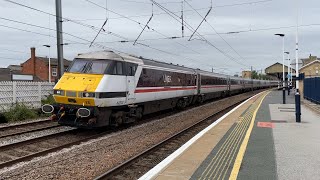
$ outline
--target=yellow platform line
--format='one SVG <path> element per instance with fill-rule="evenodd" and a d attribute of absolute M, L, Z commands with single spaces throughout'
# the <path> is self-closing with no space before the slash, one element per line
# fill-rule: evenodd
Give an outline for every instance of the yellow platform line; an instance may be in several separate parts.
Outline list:
<path fill-rule="evenodd" d="M 214 157 L 213 157 L 208 165 L 202 173 L 200 178 L 204 176 L 207 176 L 207 173 L 208 175 L 210 168 L 211 170 L 211 166 L 215 165 L 216 161 L 215 160 L 220 158 L 221 154 L 223 153 L 225 148 L 229 148 L 230 144 L 231 143 L 235 140 L 234 139 L 238 133 L 240 130 L 241 132 L 242 125 L 241 123 L 237 125 L 232 131 L 226 140 L 222 145 L 222 146 Z"/>
<path fill-rule="evenodd" d="M 225 170 L 222 178 L 220 178 L 220 176 L 217 178 L 220 179 L 225 179 L 225 177 L 231 164 L 231 163 L 235 156 L 237 151 L 235 150 L 234 150 L 230 159 L 229 160 L 229 161 L 226 167 L 226 170 Z M 238 145 L 237 143 L 237 147 L 240 146 L 241 141 L 240 140 Z M 251 120 L 252 118 L 251 112 L 252 113 L 254 112 L 252 112 L 251 111 L 249 115 L 251 115 Z M 222 175 L 221 173 L 220 175 Z"/>
<path fill-rule="evenodd" d="M 206 179 L 208 175 L 211 177 L 213 172 L 215 172 L 217 167 L 220 169 L 221 164 L 220 161 L 225 159 L 225 155 L 227 155 L 230 150 L 234 148 L 234 143 L 238 142 L 245 133 L 250 123 L 251 118 L 249 119 L 247 114 L 243 114 L 245 115 L 243 117 L 239 117 L 239 119 L 242 119 L 240 123 L 239 122 L 235 128 L 232 132 L 219 150 L 215 157 L 213 158 L 200 177 L 200 179 L 204 178 Z M 252 108 L 253 110 L 252 106 L 247 109 L 249 110 L 251 114 Z M 215 166 L 216 162 L 218 164 Z M 213 170 L 211 169 L 214 168 Z M 210 172 L 210 176 L 209 174 Z"/>
<path fill-rule="evenodd" d="M 246 130 L 249 126 L 251 121 L 253 112 L 257 105 L 256 101 L 262 97 L 257 97 L 259 98 L 254 99 L 254 101 L 250 107 L 248 108 L 247 113 L 245 113 L 240 117 L 239 118 L 238 124 L 236 126 L 229 135 L 227 139 L 224 142 L 222 146 L 218 151 L 217 153 L 211 160 L 199 178 L 200 179 L 207 179 L 208 177 L 207 178 L 208 174 L 211 178 L 213 172 L 215 172 L 216 168 L 219 167 L 218 169 L 220 169 L 226 158 L 225 156 L 228 156 L 229 151 L 235 147 L 235 144 L 240 144 L 240 140 L 243 135 L 245 135 L 246 131 Z M 223 161 L 222 164 L 220 163 L 221 159 Z"/>
<path fill-rule="evenodd" d="M 217 153 L 210 162 L 203 172 L 200 177 L 200 179 L 207 177 L 208 174 L 212 168 L 217 162 L 220 158 L 225 153 L 225 149 L 228 149 L 230 145 L 231 147 L 232 145 L 235 140 L 237 136 L 242 130 L 244 127 L 244 121 L 243 121 L 237 125 L 232 131 L 231 133 L 223 144 L 222 146 Z"/>
<path fill-rule="evenodd" d="M 230 152 L 231 154 L 238 146 L 239 142 L 241 142 L 241 136 L 242 138 L 245 132 L 245 130 L 247 127 L 245 126 L 243 130 L 236 139 L 236 140 L 232 145 L 232 147 L 228 148 L 228 149 L 225 155 L 221 160 L 222 161 L 218 163 L 214 170 L 210 173 L 209 178 L 211 179 L 215 179 L 218 174 L 220 175 L 223 171 L 226 163 L 228 162 L 230 156 Z M 222 171 L 221 169 L 222 167 Z"/>
<path fill-rule="evenodd" d="M 226 156 L 226 160 L 224 160 L 224 163 L 221 170 L 219 168 L 219 174 L 215 174 L 213 178 L 213 179 L 224 179 L 224 177 L 228 170 L 229 165 L 233 159 L 234 155 L 237 151 L 238 147 L 240 146 L 242 137 L 244 136 L 246 131 L 244 129 L 243 133 L 242 133 L 237 141 L 237 142 L 231 150 L 227 157 Z M 250 122 L 249 120 L 247 127 L 246 125 L 246 130 L 248 127 Z M 218 175 L 219 175 L 218 178 L 215 177 Z M 220 177 L 223 175 L 223 178 Z"/>
<path fill-rule="evenodd" d="M 221 163 L 216 171 L 216 173 L 213 172 L 215 171 L 212 171 L 209 177 L 210 177 L 210 179 L 216 179 L 216 176 L 219 175 L 219 176 L 217 179 L 220 179 L 221 176 L 225 170 L 226 165 L 233 159 L 230 159 L 230 158 L 235 151 L 236 153 L 236 150 L 240 145 L 242 137 L 245 135 L 246 131 L 249 127 L 251 120 L 250 116 L 255 108 L 256 104 L 253 104 L 245 114 L 244 116 L 246 120 L 246 125 L 245 123 L 243 131 L 239 134 L 239 136 L 235 142 L 229 150 L 228 148 L 228 151 L 226 155 L 223 159 Z M 211 177 L 214 175 L 214 177 L 212 178 Z M 222 170 L 219 169 L 222 168 Z M 227 168 L 226 171 L 228 170 Z"/>
<path fill-rule="evenodd" d="M 243 159 L 248 143 L 250 137 L 254 124 L 256 117 L 257 112 L 259 109 L 262 103 L 265 98 L 269 93 L 271 91 L 268 91 L 263 97 L 260 102 L 258 106 L 254 112 L 251 123 L 249 129 L 248 129 L 245 137 L 241 145 L 235 161 L 232 171 L 230 175 L 229 180 L 236 180 L 238 176 L 239 172 Z"/>

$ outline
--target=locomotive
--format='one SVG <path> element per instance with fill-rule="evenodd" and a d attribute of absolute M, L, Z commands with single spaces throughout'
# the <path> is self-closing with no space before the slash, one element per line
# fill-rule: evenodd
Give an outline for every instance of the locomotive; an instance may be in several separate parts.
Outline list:
<path fill-rule="evenodd" d="M 93 128 L 108 126 L 118 126 L 125 123 L 130 123 L 142 118 L 144 115 L 168 109 L 175 108 L 182 109 L 189 105 L 197 103 L 201 103 L 209 99 L 217 98 L 261 88 L 265 88 L 277 85 L 277 82 L 271 81 L 246 79 L 215 73 L 205 71 L 139 57 L 122 53 L 116 53 L 112 51 L 100 51 L 78 55 L 54 87 L 54 92 L 53 96 L 56 102 L 54 105 L 46 104 L 42 106 L 42 111 L 46 113 L 51 113 L 50 119 L 57 120 L 59 124 L 78 127 Z"/>

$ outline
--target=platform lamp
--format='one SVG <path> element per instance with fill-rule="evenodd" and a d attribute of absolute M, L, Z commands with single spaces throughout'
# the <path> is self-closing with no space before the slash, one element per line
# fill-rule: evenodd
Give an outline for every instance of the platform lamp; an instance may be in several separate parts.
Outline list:
<path fill-rule="evenodd" d="M 299 123 L 301 122 L 301 103 L 299 87 L 299 69 L 298 62 L 299 64 L 298 51 L 298 30 L 299 24 L 298 26 L 299 20 L 299 0 L 296 0 L 296 47 L 295 51 L 296 65 L 296 85 L 295 102 L 296 118 L 296 122 Z"/>
<path fill-rule="evenodd" d="M 48 48 L 49 50 L 48 65 L 49 66 L 48 71 L 48 76 L 49 74 L 48 78 L 50 79 L 48 79 L 51 84 L 51 62 L 50 51 L 50 47 L 52 46 L 48 45 L 43 45 L 43 46 Z"/>
<path fill-rule="evenodd" d="M 285 52 L 283 53 L 287 54 L 287 59 L 286 60 L 288 61 L 288 65 L 287 70 L 288 72 L 287 75 L 288 73 L 287 78 L 287 85 L 288 95 L 290 95 L 290 80 L 291 72 L 290 57 L 290 52 Z"/>
<path fill-rule="evenodd" d="M 285 34 L 276 34 L 274 35 L 282 37 L 282 42 L 283 40 L 282 46 L 282 50 L 283 64 L 282 62 L 283 68 L 283 89 L 282 87 L 283 95 L 283 104 L 286 104 L 285 89 L 286 88 L 285 85 L 285 79 L 284 64 L 285 62 L 284 61 L 285 57 L 284 59 L 284 38 Z"/>

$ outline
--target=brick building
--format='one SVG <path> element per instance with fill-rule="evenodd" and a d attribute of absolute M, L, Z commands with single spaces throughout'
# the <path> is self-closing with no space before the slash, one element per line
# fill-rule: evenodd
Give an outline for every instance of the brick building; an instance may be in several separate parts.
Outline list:
<path fill-rule="evenodd" d="M 320 60 L 317 56 L 313 56 L 310 54 L 308 58 L 304 58 L 300 59 L 302 63 L 302 66 L 305 66 L 316 60 Z"/>
<path fill-rule="evenodd" d="M 320 77 L 320 60 L 318 60 L 317 58 L 310 61 L 307 61 L 310 63 L 306 64 L 300 68 L 299 73 L 304 75 L 305 78 Z M 305 81 L 301 80 L 299 82 L 299 89 L 302 95 L 303 93 L 304 95 L 304 82 Z"/>
<path fill-rule="evenodd" d="M 21 68 L 21 73 L 24 74 L 31 74 L 43 81 L 48 81 L 49 79 L 49 58 L 45 57 L 37 57 L 36 54 L 35 50 L 36 50 L 33 46 L 31 49 L 31 56 L 28 60 L 21 64 L 22 70 Z M 58 71 L 58 60 L 55 58 L 50 58 L 51 70 L 51 81 L 53 82 L 57 79 Z M 67 69 L 71 62 L 71 61 L 64 59 L 64 65 L 65 69 Z"/>
<path fill-rule="evenodd" d="M 242 71 L 242 78 L 244 78 L 251 79 L 252 73 L 251 71 Z"/>
<path fill-rule="evenodd" d="M 280 63 L 278 62 L 270 66 L 265 69 L 265 73 L 270 76 L 273 76 L 280 80 L 282 80 L 283 72 L 283 65 Z M 288 72 L 288 66 L 284 65 L 285 74 L 285 78 L 287 78 Z M 293 68 L 291 69 L 293 74 L 295 74 L 295 69 Z"/>

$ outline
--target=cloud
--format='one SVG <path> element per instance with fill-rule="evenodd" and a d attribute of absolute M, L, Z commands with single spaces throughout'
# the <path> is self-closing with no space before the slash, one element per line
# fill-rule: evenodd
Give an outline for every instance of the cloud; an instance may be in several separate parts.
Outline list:
<path fill-rule="evenodd" d="M 165 13 L 154 4 L 153 8 L 154 16 L 149 25 L 157 31 L 147 30 L 140 36 L 140 42 L 150 46 L 150 48 L 140 45 L 133 46 L 133 42 L 127 43 L 113 42 L 125 39 L 109 34 L 100 34 L 96 41 L 107 47 L 132 54 L 202 69 L 207 70 L 213 68 L 228 68 L 226 73 L 232 74 L 243 69 L 248 69 L 252 66 L 257 69 L 264 68 L 276 62 L 282 62 L 281 45 L 281 39 L 272 34 L 281 32 L 286 34 L 286 49 L 294 55 L 295 35 L 295 28 L 289 28 L 254 31 L 260 29 L 295 25 L 295 4 L 289 0 L 278 1 L 274 0 L 267 2 L 248 5 L 219 7 L 225 5 L 253 2 L 254 0 L 246 1 L 230 0 L 224 1 L 214 1 L 214 7 L 207 19 L 210 25 L 204 22 L 198 30 L 211 44 L 198 40 L 188 41 L 188 37 L 179 39 L 162 39 L 168 37 L 181 36 L 181 24 L 168 15 L 158 13 Z M 131 41 L 135 39 L 142 30 L 143 24 L 147 22 L 152 12 L 150 1 L 144 0 L 136 0 L 137 3 L 125 0 L 90 0 L 104 7 L 108 1 L 107 8 L 130 18 L 130 20 L 89 3 L 84 0 L 75 1 L 69 0 L 63 0 L 63 17 L 77 20 L 78 24 L 68 21 L 63 22 L 63 31 L 83 39 L 77 38 L 64 34 L 64 42 L 71 43 L 64 47 L 65 58 L 72 59 L 79 53 L 102 50 L 98 47 L 89 48 L 89 43 L 95 36 L 97 32 L 80 24 L 92 25 L 99 29 L 107 15 L 110 19 L 104 30 L 112 32 Z M 11 64 L 20 64 L 29 57 L 29 48 L 34 45 L 37 49 L 37 54 L 48 55 L 48 49 L 41 45 L 52 44 L 51 55 L 56 57 L 56 47 L 55 32 L 43 29 L 6 21 L 0 19 L 0 25 L 10 26 L 49 35 L 49 31 L 52 37 L 43 36 L 6 28 L 0 27 L 0 36 L 1 40 L 0 49 L 0 66 L 5 67 Z M 0 17 L 51 28 L 55 30 L 55 18 L 51 16 L 18 6 L 1 0 L 0 5 Z M 319 37 L 317 33 L 320 26 L 300 27 L 300 56 L 305 57 L 310 53 L 317 55 L 318 51 L 317 42 Z M 300 19 L 300 24 L 306 24 L 317 23 L 317 13 L 319 9 L 320 2 L 311 0 L 306 3 L 300 3 L 299 7 Z M 34 1 L 18 0 L 16 2 L 30 6 L 50 13 L 55 14 L 55 5 L 53 1 L 32 0 Z M 195 29 L 202 19 L 185 3 L 185 21 Z M 210 7 L 210 0 L 196 1 L 187 1 L 204 16 Z M 181 3 L 168 3 L 163 5 L 180 16 Z M 250 31 L 236 34 L 221 34 L 225 41 L 216 35 L 212 27 L 219 33 L 242 31 Z M 190 36 L 192 32 L 186 28 L 185 35 Z M 10 52 L 3 49 L 21 51 L 25 53 Z M 234 61 L 240 61 L 247 66 L 244 67 Z M 17 59 L 10 61 L 1 57 Z M 142 22 L 141 26 L 134 21 Z M 159 3 L 168 1 L 157 0 Z M 73 41 L 79 42 L 82 44 L 72 43 Z M 215 49 L 212 45 L 216 46 L 219 50 Z"/>

